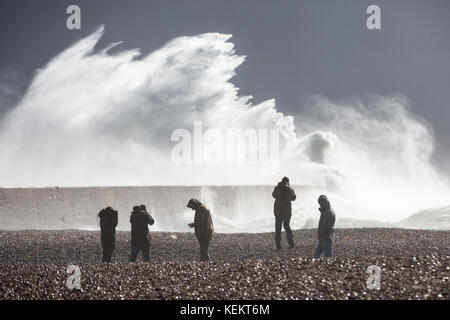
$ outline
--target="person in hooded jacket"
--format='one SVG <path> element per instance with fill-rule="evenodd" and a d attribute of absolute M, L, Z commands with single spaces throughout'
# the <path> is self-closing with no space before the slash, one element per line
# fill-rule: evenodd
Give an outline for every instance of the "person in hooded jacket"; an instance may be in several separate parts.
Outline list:
<path fill-rule="evenodd" d="M 195 211 L 194 222 L 187 225 L 191 228 L 195 228 L 195 234 L 200 246 L 200 261 L 208 261 L 209 259 L 208 248 L 214 232 L 214 228 L 211 216 L 210 211 L 206 206 L 196 199 L 190 199 L 187 205 L 187 207 Z"/>
<path fill-rule="evenodd" d="M 315 250 L 314 254 L 314 258 L 319 258 L 324 252 L 326 257 L 334 258 L 333 248 L 334 234 L 335 214 L 332 208 L 328 199 L 325 195 L 321 195 L 318 199 L 318 202 L 320 206 L 319 210 L 321 214 L 318 227 L 318 244 Z"/>
<path fill-rule="evenodd" d="M 292 214 L 292 206 L 291 202 L 296 200 L 296 195 L 294 191 L 290 186 L 288 177 L 283 177 L 281 182 L 274 188 L 272 195 L 275 199 L 274 205 L 275 225 L 275 242 L 277 251 L 281 250 L 281 231 L 282 225 L 286 232 L 287 241 L 290 248 L 294 248 L 293 234 L 290 226 L 290 222 Z"/>
<path fill-rule="evenodd" d="M 99 211 L 98 215 L 100 219 L 101 237 L 101 242 L 103 250 L 102 262 L 111 262 L 111 257 L 113 252 L 115 248 L 115 239 L 116 229 L 118 222 L 118 212 L 109 206 Z"/>
<path fill-rule="evenodd" d="M 140 251 L 142 251 L 143 259 L 146 263 L 150 261 L 150 254 L 151 246 L 148 225 L 154 225 L 154 220 L 151 216 L 147 211 L 145 205 L 141 205 L 139 206 L 134 206 L 130 217 L 131 229 L 131 254 L 129 260 L 131 262 L 135 262 L 138 255 Z"/>

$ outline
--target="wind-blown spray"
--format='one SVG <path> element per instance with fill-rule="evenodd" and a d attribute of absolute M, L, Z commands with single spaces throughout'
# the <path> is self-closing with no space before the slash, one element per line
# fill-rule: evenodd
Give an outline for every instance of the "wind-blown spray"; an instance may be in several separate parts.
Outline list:
<path fill-rule="evenodd" d="M 152 53 L 142 56 L 139 50 L 128 50 L 114 54 L 108 52 L 116 43 L 102 50 L 94 49 L 105 30 L 101 27 L 91 35 L 74 44 L 50 60 L 47 65 L 38 71 L 20 100 L 0 121 L 0 184 L 7 187 L 35 186 L 200 185 L 248 185 L 275 184 L 281 176 L 288 175 L 293 184 L 317 186 L 327 189 L 339 215 L 368 219 L 399 220 L 418 210 L 448 204 L 449 188 L 430 161 L 433 150 L 433 134 L 427 123 L 412 114 L 407 99 L 401 95 L 369 97 L 365 103 L 356 99 L 341 103 L 333 102 L 319 96 L 311 97 L 304 112 L 291 116 L 279 112 L 273 99 L 253 105 L 251 96 L 239 96 L 237 87 L 230 82 L 237 67 L 245 61 L 245 56 L 237 55 L 230 40 L 231 35 L 212 33 L 176 38 Z M 278 170 L 264 175 L 257 166 L 247 165 L 176 164 L 170 159 L 174 143 L 171 139 L 172 133 L 179 128 L 190 130 L 200 120 L 204 129 L 230 130 L 275 130 L 279 133 Z M 314 215 L 315 206 L 313 202 L 306 210 L 304 204 L 294 209 Z M 266 217 L 271 208 L 263 213 L 256 212 L 242 213 Z"/>

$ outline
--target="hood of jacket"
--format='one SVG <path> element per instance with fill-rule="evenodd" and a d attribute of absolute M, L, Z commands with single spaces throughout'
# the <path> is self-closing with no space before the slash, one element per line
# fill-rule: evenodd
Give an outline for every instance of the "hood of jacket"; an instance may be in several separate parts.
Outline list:
<path fill-rule="evenodd" d="M 290 189 L 290 186 L 288 182 L 284 182 L 282 181 L 278 183 L 277 187 L 281 189 Z"/>
<path fill-rule="evenodd" d="M 321 195 L 318 199 L 318 202 L 320 206 L 320 209 L 329 209 L 330 207 L 330 203 L 328 199 L 325 195 Z"/>
<path fill-rule="evenodd" d="M 118 212 L 115 210 L 111 207 L 111 206 L 109 206 L 105 208 L 105 212 L 109 214 L 113 214 Z"/>

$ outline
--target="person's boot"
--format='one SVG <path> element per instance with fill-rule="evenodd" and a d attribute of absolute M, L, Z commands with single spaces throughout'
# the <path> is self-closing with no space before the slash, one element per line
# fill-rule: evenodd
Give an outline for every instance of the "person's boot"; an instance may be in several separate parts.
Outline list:
<path fill-rule="evenodd" d="M 292 239 L 291 238 L 289 242 L 288 240 L 288 244 L 290 249 L 294 249 L 295 247 L 294 243 Z"/>

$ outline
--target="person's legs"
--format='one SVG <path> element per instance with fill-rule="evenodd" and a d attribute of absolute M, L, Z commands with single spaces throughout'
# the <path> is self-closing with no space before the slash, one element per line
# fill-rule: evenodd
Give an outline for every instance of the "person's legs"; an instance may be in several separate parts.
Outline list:
<path fill-rule="evenodd" d="M 111 262 L 111 259 L 112 253 L 114 249 L 109 246 L 104 246 L 103 249 L 103 253 L 102 262 Z"/>
<path fill-rule="evenodd" d="M 208 249 L 209 245 L 210 239 L 201 239 L 203 240 L 199 241 L 200 247 L 200 260 L 203 261 L 208 261 L 209 259 Z"/>
<path fill-rule="evenodd" d="M 109 260 L 108 262 L 111 262 L 111 258 L 113 253 L 115 249 L 115 244 L 114 242 L 112 243 L 111 244 L 109 248 L 111 250 L 108 252 L 108 256 Z"/>
<path fill-rule="evenodd" d="M 147 246 L 142 247 L 143 258 L 145 262 L 150 262 L 150 252 L 151 248 L 150 244 Z"/>
<path fill-rule="evenodd" d="M 106 261 L 107 259 L 107 255 L 108 249 L 106 245 L 104 245 L 106 244 L 102 242 L 102 262 L 108 262 Z"/>
<path fill-rule="evenodd" d="M 321 258 L 320 257 L 323 251 L 322 245 L 320 241 L 319 241 L 313 255 L 315 259 Z"/>
<path fill-rule="evenodd" d="M 287 241 L 290 248 L 294 248 L 294 243 L 292 229 L 291 231 L 290 223 L 291 217 L 289 216 L 290 217 L 285 217 L 283 220 L 283 225 L 286 232 Z"/>
<path fill-rule="evenodd" d="M 110 262 L 110 258 L 108 256 L 108 249 L 104 247 L 103 248 L 102 262 Z"/>
<path fill-rule="evenodd" d="M 281 217 L 277 216 L 275 216 L 275 240 L 276 248 L 277 250 L 281 250 L 281 231 L 283 219 Z"/>
<path fill-rule="evenodd" d="M 331 241 L 326 241 L 328 242 L 324 243 L 324 248 L 325 256 L 330 257 L 328 258 L 332 258 L 334 257 L 333 248 L 333 242 Z"/>
<path fill-rule="evenodd" d="M 131 254 L 129 260 L 129 262 L 135 262 L 140 250 L 141 250 L 141 248 L 137 246 L 132 246 L 131 249 Z"/>

